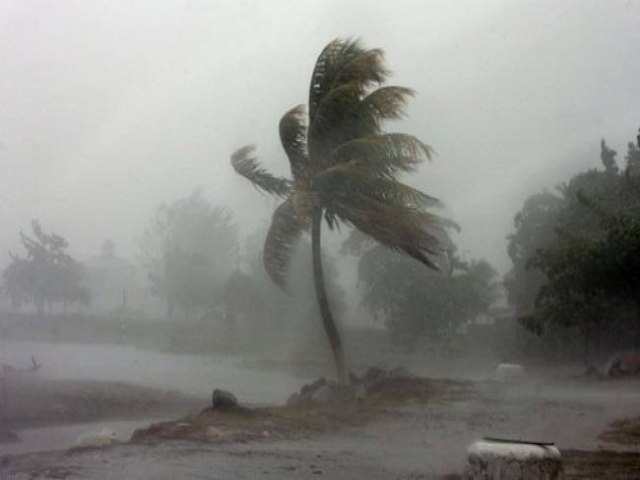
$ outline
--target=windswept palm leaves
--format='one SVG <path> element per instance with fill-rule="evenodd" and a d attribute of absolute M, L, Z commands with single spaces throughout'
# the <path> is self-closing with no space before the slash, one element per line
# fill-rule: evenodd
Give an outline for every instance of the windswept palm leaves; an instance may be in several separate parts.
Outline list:
<path fill-rule="evenodd" d="M 320 227 L 323 216 L 331 229 L 339 223 L 354 227 L 388 247 L 413 257 L 429 267 L 438 268 L 435 259 L 441 252 L 437 234 L 444 224 L 440 218 L 426 211 L 427 207 L 438 206 L 438 200 L 397 180 L 397 174 L 411 172 L 422 162 L 431 158 L 433 149 L 414 136 L 401 133 L 388 133 L 382 130 L 382 123 L 386 120 L 402 118 L 406 104 L 413 91 L 404 87 L 382 86 L 389 73 L 385 68 L 381 49 L 364 49 L 358 41 L 337 39 L 327 45 L 318 57 L 311 79 L 308 116 L 301 104 L 285 113 L 280 122 L 280 138 L 291 165 L 292 181 L 271 175 L 257 163 L 252 146 L 243 147 L 232 155 L 231 161 L 235 170 L 265 192 L 284 198 L 284 202 L 275 211 L 264 249 L 264 261 L 267 272 L 275 283 L 284 288 L 291 254 L 301 233 L 311 229 L 316 290 L 324 324 L 332 346 L 340 380 L 346 379 L 340 339 L 328 306 L 320 261 Z"/>

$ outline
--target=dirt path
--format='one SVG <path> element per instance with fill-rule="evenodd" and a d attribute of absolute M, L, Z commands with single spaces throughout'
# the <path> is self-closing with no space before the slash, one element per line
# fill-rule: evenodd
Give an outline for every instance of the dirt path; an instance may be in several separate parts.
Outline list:
<path fill-rule="evenodd" d="M 638 382 L 586 384 L 580 381 L 570 384 L 530 382 L 511 386 L 488 383 L 480 384 L 478 393 L 474 398 L 455 402 L 439 402 L 408 406 L 389 412 L 365 426 L 347 426 L 337 431 L 293 439 L 275 439 L 267 432 L 263 439 L 240 443 L 163 442 L 154 446 L 142 445 L 124 445 L 103 450 L 66 455 L 62 453 L 6 458 L 0 471 L 17 478 L 55 478 L 138 479 L 201 478 L 238 479 L 261 478 L 296 479 L 325 477 L 335 479 L 400 479 L 439 478 L 448 473 L 461 471 L 467 446 L 474 440 L 484 435 L 555 441 L 562 450 L 591 450 L 602 448 L 634 451 L 637 447 L 605 443 L 597 438 L 614 419 L 640 415 L 640 390 Z"/>

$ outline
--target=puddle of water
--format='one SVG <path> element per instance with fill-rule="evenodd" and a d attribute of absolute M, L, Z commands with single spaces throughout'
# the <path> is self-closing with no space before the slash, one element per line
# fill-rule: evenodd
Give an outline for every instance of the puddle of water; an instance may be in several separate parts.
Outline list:
<path fill-rule="evenodd" d="M 38 342 L 0 342 L 0 364 L 6 363 L 17 367 L 30 366 L 31 354 L 43 365 L 37 374 L 45 378 L 72 379 L 88 379 L 102 381 L 118 381 L 160 389 L 164 391 L 173 390 L 208 400 L 214 387 L 231 391 L 245 404 L 282 404 L 291 392 L 298 390 L 304 381 L 286 373 L 268 370 L 252 370 L 241 365 L 241 359 L 217 356 L 197 355 L 180 355 L 139 350 L 131 346 L 71 344 L 50 344 Z M 128 439 L 133 431 L 158 419 L 112 421 L 27 429 L 17 432 L 22 440 L 18 443 L 0 445 L 0 453 L 15 454 L 65 449 L 71 446 L 79 435 L 106 427 L 115 431 L 120 439 Z"/>

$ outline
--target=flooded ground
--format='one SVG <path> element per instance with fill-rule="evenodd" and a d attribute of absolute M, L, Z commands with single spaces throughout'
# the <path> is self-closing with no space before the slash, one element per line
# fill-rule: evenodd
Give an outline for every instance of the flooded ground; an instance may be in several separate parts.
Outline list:
<path fill-rule="evenodd" d="M 141 350 L 131 346 L 92 344 L 55 344 L 35 342 L 0 342 L 0 363 L 21 367 L 30 366 L 32 354 L 43 366 L 37 374 L 48 378 L 67 379 L 88 379 L 102 381 L 116 381 L 165 390 L 173 390 L 196 397 L 209 398 L 214 387 L 233 391 L 242 401 L 251 404 L 270 404 L 284 402 L 290 393 L 298 388 L 304 380 L 279 371 L 250 369 L 243 366 L 241 359 L 211 355 L 181 355 Z"/>
<path fill-rule="evenodd" d="M 71 454 L 55 453 L 5 459 L 3 469 L 16 478 L 32 478 L 159 479 L 182 478 L 236 479 L 259 478 L 295 479 L 323 477 L 337 479 L 428 479 L 461 472 L 468 444 L 483 436 L 555 442 L 561 450 L 588 450 L 609 449 L 623 451 L 637 451 L 639 446 L 610 444 L 598 438 L 614 419 L 640 415 L 640 384 L 635 380 L 612 382 L 591 382 L 576 380 L 529 381 L 507 384 L 483 382 L 477 384 L 477 394 L 472 398 L 456 401 L 434 401 L 391 409 L 372 422 L 361 426 L 345 426 L 332 432 L 289 439 L 272 438 L 267 430 L 262 440 L 236 443 L 163 442 L 154 446 L 138 445 L 123 445 L 102 450 Z"/>
<path fill-rule="evenodd" d="M 128 439 L 134 430 L 155 421 L 184 415 L 188 410 L 207 407 L 213 388 L 231 389 L 245 404 L 282 404 L 291 391 L 298 389 L 303 380 L 281 372 L 270 370 L 260 371 L 243 367 L 240 361 L 234 358 L 199 355 L 178 355 L 140 350 L 129 346 L 60 344 L 33 342 L 0 342 L 0 365 L 10 365 L 19 369 L 28 369 L 32 354 L 42 366 L 37 372 L 19 372 L 6 381 L 9 402 L 21 402 L 14 392 L 28 387 L 42 397 L 27 399 L 51 407 L 55 411 L 49 417 L 43 412 L 16 423 L 6 416 L 7 409 L 1 412 L 7 422 L 18 435 L 21 442 L 0 445 L 0 453 L 11 454 L 47 451 L 68 448 L 80 434 L 108 425 L 122 439 Z M 47 405 L 46 402 L 59 401 L 69 380 L 67 397 L 78 395 L 76 405 L 87 412 L 62 411 L 63 405 Z M 93 412 L 90 404 L 101 397 L 115 405 L 102 405 Z M 158 405 L 144 406 L 151 403 L 153 391 L 145 391 L 138 387 L 157 389 Z M 119 408 L 117 403 L 126 403 L 128 399 L 138 404 L 128 409 Z M 181 404 L 172 394 L 179 393 L 190 397 Z M 112 419 L 121 410 L 126 420 Z M 94 418 L 105 415 L 110 419 L 96 422 Z M 63 383 L 53 388 L 46 381 Z M 32 387 L 27 383 L 33 383 L 36 378 L 39 384 Z M 43 394 L 55 389 L 55 395 Z M 92 421 L 84 423 L 82 416 Z M 124 382 L 116 385 L 110 382 Z"/>

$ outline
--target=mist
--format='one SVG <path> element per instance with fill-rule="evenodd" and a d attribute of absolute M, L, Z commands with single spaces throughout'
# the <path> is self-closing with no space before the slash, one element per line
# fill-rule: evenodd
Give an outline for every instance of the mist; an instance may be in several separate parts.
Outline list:
<path fill-rule="evenodd" d="M 312 63 L 325 42 L 337 36 L 358 36 L 371 45 L 383 45 L 395 84 L 412 86 L 419 94 L 410 105 L 406 127 L 437 149 L 435 160 L 410 181 L 444 201 L 462 230 L 459 243 L 469 256 L 487 258 L 502 272 L 508 269 L 504 243 L 514 215 L 529 191 L 557 184 L 590 160 L 597 164 L 597 143 L 603 135 L 616 146 L 637 126 L 637 89 L 640 61 L 636 55 L 638 8 L 637 2 L 562 2 L 484 2 L 481 8 L 472 3 L 406 2 L 400 7 L 380 2 L 341 5 L 328 2 L 280 3 L 276 7 L 247 2 L 218 5 L 194 2 L 183 5 L 118 2 L 90 7 L 81 2 L 2 3 L 2 55 L 5 74 L 0 82 L 2 159 L 7 174 L 1 187 L 4 224 L 1 252 L 15 246 L 14 237 L 34 217 L 67 235 L 79 257 L 95 254 L 104 238 L 114 239 L 122 256 L 136 255 L 140 229 L 157 203 L 184 195 L 200 185 L 215 203 L 230 206 L 247 232 L 269 218 L 269 205 L 255 198 L 229 168 L 229 154 L 244 143 L 257 143 L 261 160 L 276 174 L 287 170 L 275 128 L 282 111 L 305 100 Z"/>
<path fill-rule="evenodd" d="M 437 460 L 452 450 L 462 460 L 465 446 L 482 435 L 556 440 L 562 450 L 592 452 L 619 418 L 637 415 L 638 292 L 635 249 L 640 149 L 640 1 L 408 0 L 402 2 L 313 0 L 206 2 L 5 0 L 0 6 L 0 164 L 1 268 L 0 327 L 1 400 L 0 444 L 10 456 L 71 447 L 82 432 L 111 423 L 118 448 L 135 443 L 131 474 L 153 470 L 143 446 L 164 439 L 208 442 L 225 447 L 205 447 L 234 474 L 283 470 L 283 451 L 297 460 L 287 475 L 327 473 L 332 478 L 409 478 L 420 473 L 418 445 L 431 444 L 432 473 L 461 471 L 460 462 Z M 404 217 L 390 215 L 402 232 L 391 238 L 369 210 L 333 210 L 330 202 L 304 219 L 321 196 L 316 178 L 294 179 L 279 124 L 284 112 L 310 99 L 310 78 L 324 47 L 335 39 L 358 39 L 357 48 L 383 50 L 387 84 L 411 88 L 403 114 L 378 114 L 385 132 L 401 132 L 427 143 L 434 156 L 415 169 L 390 167 L 377 178 L 402 182 L 429 196 L 429 202 L 399 201 L 412 214 L 425 207 L 444 227 L 405 226 Z M 373 440 L 382 437 L 387 421 L 392 445 L 386 471 L 339 429 L 354 424 Z M 35 456 L 24 463 L 5 457 L 16 474 L 51 462 L 69 467 L 68 459 Z M 276 460 L 256 460 L 244 471 L 236 445 L 243 442 Z M 86 478 L 111 478 L 86 456 L 77 461 Z M 286 199 L 291 198 L 285 233 L 268 233 Z M 240 424 L 221 407 L 232 391 L 239 401 Z M 572 411 L 573 427 L 555 437 L 554 425 Z M 390 420 L 387 413 L 410 399 L 407 417 Z M 183 462 L 183 452 L 162 445 L 167 457 Z M 276 177 L 265 189 L 257 164 Z M 357 459 L 330 464 L 343 448 Z M 239 148 L 255 144 L 256 162 Z M 322 224 L 322 252 L 314 228 L 316 220 Z M 363 81 L 360 102 L 376 82 Z M 193 471 L 201 475 L 206 462 L 199 458 Z M 295 197 L 301 184 L 314 194 Z M 414 432 L 412 423 L 430 425 Z"/>

